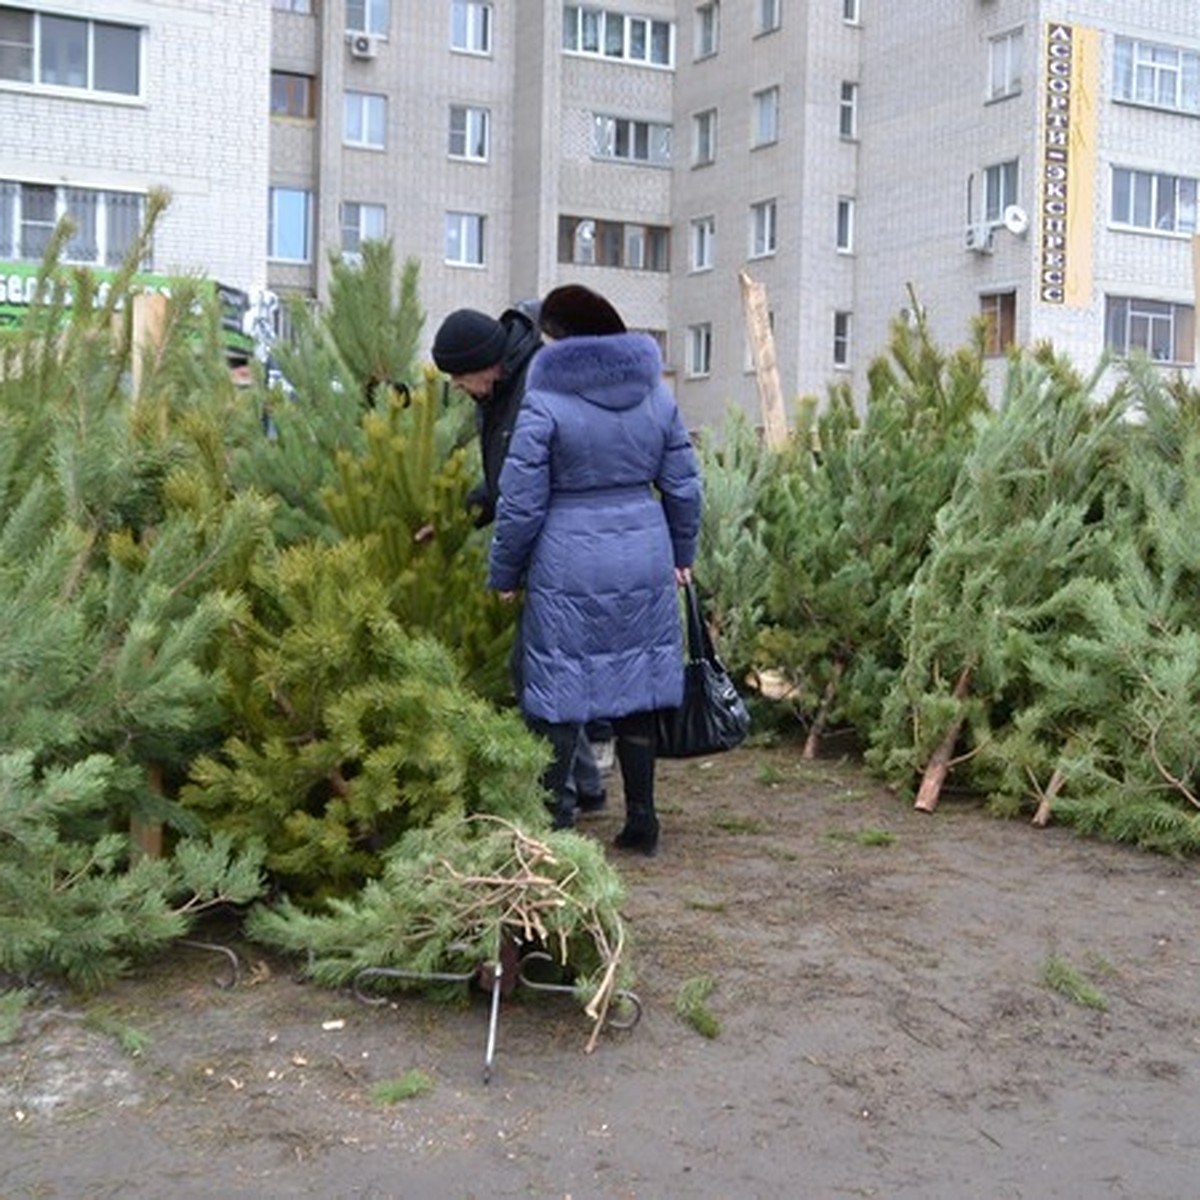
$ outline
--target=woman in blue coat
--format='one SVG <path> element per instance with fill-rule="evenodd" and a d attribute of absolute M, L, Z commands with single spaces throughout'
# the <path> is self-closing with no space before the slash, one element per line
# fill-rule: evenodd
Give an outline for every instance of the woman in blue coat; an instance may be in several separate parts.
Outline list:
<path fill-rule="evenodd" d="M 626 821 L 614 844 L 653 855 L 660 831 L 654 805 L 654 710 L 680 704 L 683 684 L 682 632 L 675 589 L 689 578 L 698 538 L 702 490 L 697 460 L 672 393 L 663 380 L 659 347 L 648 335 L 628 332 L 618 313 L 602 296 L 576 284 L 550 291 L 541 306 L 540 323 L 547 344 L 530 365 L 526 395 L 501 474 L 496 526 L 490 554 L 489 587 L 512 599 L 523 588 L 521 707 L 529 722 L 551 740 L 556 756 L 544 780 L 556 803 L 555 825 L 566 828 L 574 823 L 573 802 L 564 787 L 580 723 L 612 718 L 626 800 Z"/>

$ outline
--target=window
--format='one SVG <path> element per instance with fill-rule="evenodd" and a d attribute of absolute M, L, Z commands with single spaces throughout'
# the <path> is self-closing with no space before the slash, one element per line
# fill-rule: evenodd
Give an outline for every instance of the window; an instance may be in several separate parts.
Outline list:
<path fill-rule="evenodd" d="M 853 82 L 846 81 L 841 84 L 839 115 L 839 134 L 841 138 L 851 140 L 857 138 L 857 121 L 858 85 Z"/>
<path fill-rule="evenodd" d="M 695 38 L 694 55 L 697 60 L 713 56 L 717 53 L 719 41 L 719 5 L 715 2 L 698 5 L 695 11 Z"/>
<path fill-rule="evenodd" d="M 706 216 L 691 221 L 691 270 L 698 271 L 713 269 L 714 264 L 715 234 L 715 216 Z"/>
<path fill-rule="evenodd" d="M 70 217 L 76 229 L 63 249 L 63 260 L 71 263 L 120 266 L 134 247 L 142 227 L 144 214 L 144 198 L 141 194 L 40 184 L 0 179 L 0 258 L 39 261 L 43 258 L 51 236 L 61 217 Z"/>
<path fill-rule="evenodd" d="M 1197 199 L 1198 185 L 1197 178 L 1114 168 L 1112 174 L 1112 221 L 1116 224 L 1163 232 L 1197 233 Z"/>
<path fill-rule="evenodd" d="M 386 37 L 389 31 L 389 16 L 390 0 L 346 0 L 346 30 L 350 33 L 363 33 Z"/>
<path fill-rule="evenodd" d="M 1016 291 L 997 292 L 980 296 L 980 314 L 984 321 L 984 354 L 992 357 L 1002 355 L 1015 341 L 1016 309 Z"/>
<path fill-rule="evenodd" d="M 457 212 L 447 212 L 445 220 L 445 261 L 451 264 L 475 266 L 482 266 L 485 261 L 485 217 L 480 214 Z"/>
<path fill-rule="evenodd" d="M 753 148 L 777 142 L 779 134 L 779 109 L 780 93 L 778 87 L 771 87 L 755 93 L 752 98 L 752 133 L 751 142 Z"/>
<path fill-rule="evenodd" d="M 1018 171 L 1018 160 L 1011 160 L 1006 162 L 986 167 L 984 173 L 984 221 L 993 224 L 1001 224 L 1005 208 L 1009 205 L 1017 203 Z"/>
<path fill-rule="evenodd" d="M 1022 80 L 1023 38 L 1021 29 L 1016 29 L 989 39 L 989 73 L 987 97 L 990 101 L 1016 95 L 1021 92 Z"/>
<path fill-rule="evenodd" d="M 693 165 L 699 166 L 714 163 L 716 155 L 717 109 L 708 109 L 693 116 Z"/>
<path fill-rule="evenodd" d="M 307 15 L 312 13 L 312 0 L 273 0 L 273 8 L 277 10 L 286 11 Z"/>
<path fill-rule="evenodd" d="M 374 149 L 384 149 L 386 142 L 386 97 L 376 94 L 347 91 L 344 97 L 344 121 L 343 140 L 346 145 Z"/>
<path fill-rule="evenodd" d="M 849 367 L 850 359 L 851 312 L 846 311 L 835 311 L 833 326 L 833 362 L 835 367 L 844 368 Z"/>
<path fill-rule="evenodd" d="M 854 250 L 854 226 L 855 202 L 853 198 L 840 197 L 837 204 L 836 247 L 839 252 L 850 253 Z"/>
<path fill-rule="evenodd" d="M 558 227 L 558 262 L 565 263 L 665 272 L 670 268 L 670 227 L 608 221 L 588 217 L 560 216 Z"/>
<path fill-rule="evenodd" d="M 386 209 L 382 205 L 353 202 L 344 202 L 341 207 L 341 248 L 344 255 L 360 255 L 363 241 L 381 241 L 385 238 L 386 218 Z"/>
<path fill-rule="evenodd" d="M 270 111 L 273 116 L 283 116 L 299 118 L 312 118 L 314 114 L 314 81 L 311 76 L 277 71 L 272 71 L 270 77 Z"/>
<path fill-rule="evenodd" d="M 269 194 L 268 258 L 277 261 L 308 263 L 311 257 L 310 243 L 311 235 L 311 193 L 305 190 L 282 187 L 272 187 Z"/>
<path fill-rule="evenodd" d="M 1106 300 L 1106 345 L 1119 356 L 1127 356 L 1141 352 L 1157 362 L 1193 364 L 1195 356 L 1195 310 L 1193 306 L 1128 297 L 1108 296 Z"/>
<path fill-rule="evenodd" d="M 458 51 L 490 55 L 492 36 L 492 5 L 474 0 L 451 0 L 451 48 Z"/>
<path fill-rule="evenodd" d="M 859 0 L 842 0 L 842 21 L 848 24 L 858 24 L 860 21 L 860 7 Z"/>
<path fill-rule="evenodd" d="M 140 96 L 141 29 L 133 26 L 29 11 L 0 5 L 0 80 L 79 90 L 107 95 Z"/>
<path fill-rule="evenodd" d="M 767 33 L 778 29 L 781 25 L 781 0 L 756 0 L 756 13 L 757 23 L 755 33 L 760 34 Z"/>
<path fill-rule="evenodd" d="M 777 204 L 773 199 L 753 204 L 750 211 L 750 258 L 758 258 L 774 254 L 776 250 L 776 226 Z"/>
<path fill-rule="evenodd" d="M 686 370 L 689 377 L 701 377 L 710 375 L 712 367 L 712 328 L 710 323 L 701 323 L 687 327 L 687 347 Z"/>
<path fill-rule="evenodd" d="M 595 114 L 593 124 L 594 138 L 593 153 L 597 158 L 663 165 L 670 164 L 671 138 L 671 125 L 606 116 Z"/>
<path fill-rule="evenodd" d="M 1200 115 L 1200 52 L 1117 37 L 1114 50 L 1114 98 L 1121 100 Z"/>
<path fill-rule="evenodd" d="M 449 138 L 449 157 L 481 162 L 487 162 L 489 156 L 490 112 L 486 108 L 453 105 L 450 109 Z"/>
<path fill-rule="evenodd" d="M 670 67 L 674 66 L 674 24 L 594 7 L 568 4 L 563 6 L 563 50 L 573 53 L 591 55 L 648 65 Z"/>

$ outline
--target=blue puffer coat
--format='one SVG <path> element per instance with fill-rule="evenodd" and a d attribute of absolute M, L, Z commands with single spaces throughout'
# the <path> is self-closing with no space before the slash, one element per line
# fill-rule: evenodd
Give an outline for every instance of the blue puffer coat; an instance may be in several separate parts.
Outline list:
<path fill-rule="evenodd" d="M 697 460 L 671 391 L 662 380 L 662 363 L 656 342 L 642 333 L 574 337 L 543 347 L 530 366 L 526 394 L 500 478 L 500 498 L 490 558 L 489 587 L 499 591 L 526 590 L 523 618 L 523 712 L 553 722 L 578 722 L 679 705 L 682 696 L 683 652 L 674 568 L 692 565 L 698 538 L 702 490 Z"/>

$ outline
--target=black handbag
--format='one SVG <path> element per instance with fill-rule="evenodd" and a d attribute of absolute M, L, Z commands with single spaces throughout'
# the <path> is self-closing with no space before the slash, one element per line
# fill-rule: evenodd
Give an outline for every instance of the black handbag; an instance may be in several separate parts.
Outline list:
<path fill-rule="evenodd" d="M 694 584 L 689 580 L 684 589 L 686 616 L 686 654 L 683 700 L 679 708 L 659 710 L 656 714 L 657 753 L 660 758 L 684 758 L 723 752 L 738 746 L 747 736 L 750 720 L 745 704 L 715 651 L 711 636 L 702 618 Z"/>

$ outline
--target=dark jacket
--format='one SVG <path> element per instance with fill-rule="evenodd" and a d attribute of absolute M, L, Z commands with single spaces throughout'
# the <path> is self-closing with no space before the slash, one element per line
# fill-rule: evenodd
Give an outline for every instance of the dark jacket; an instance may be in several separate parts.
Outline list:
<path fill-rule="evenodd" d="M 502 313 L 499 319 L 506 331 L 507 337 L 502 363 L 502 373 L 488 398 L 476 401 L 476 423 L 483 468 L 483 480 L 472 489 L 467 498 L 468 507 L 478 510 L 476 525 L 483 528 L 495 519 L 500 474 L 525 390 L 528 365 L 542 343 L 536 325 L 527 313 L 513 307 Z"/>
<path fill-rule="evenodd" d="M 528 386 L 500 481 L 500 499 L 490 557 L 489 587 L 503 592 L 525 588 L 521 706 L 525 714 L 554 722 L 578 722 L 679 705 L 682 693 L 683 653 L 674 568 L 693 564 L 699 531 L 702 489 L 697 460 L 671 391 L 662 380 L 662 363 L 656 342 L 642 333 L 597 337 L 573 337 L 541 349 L 529 370 Z"/>

